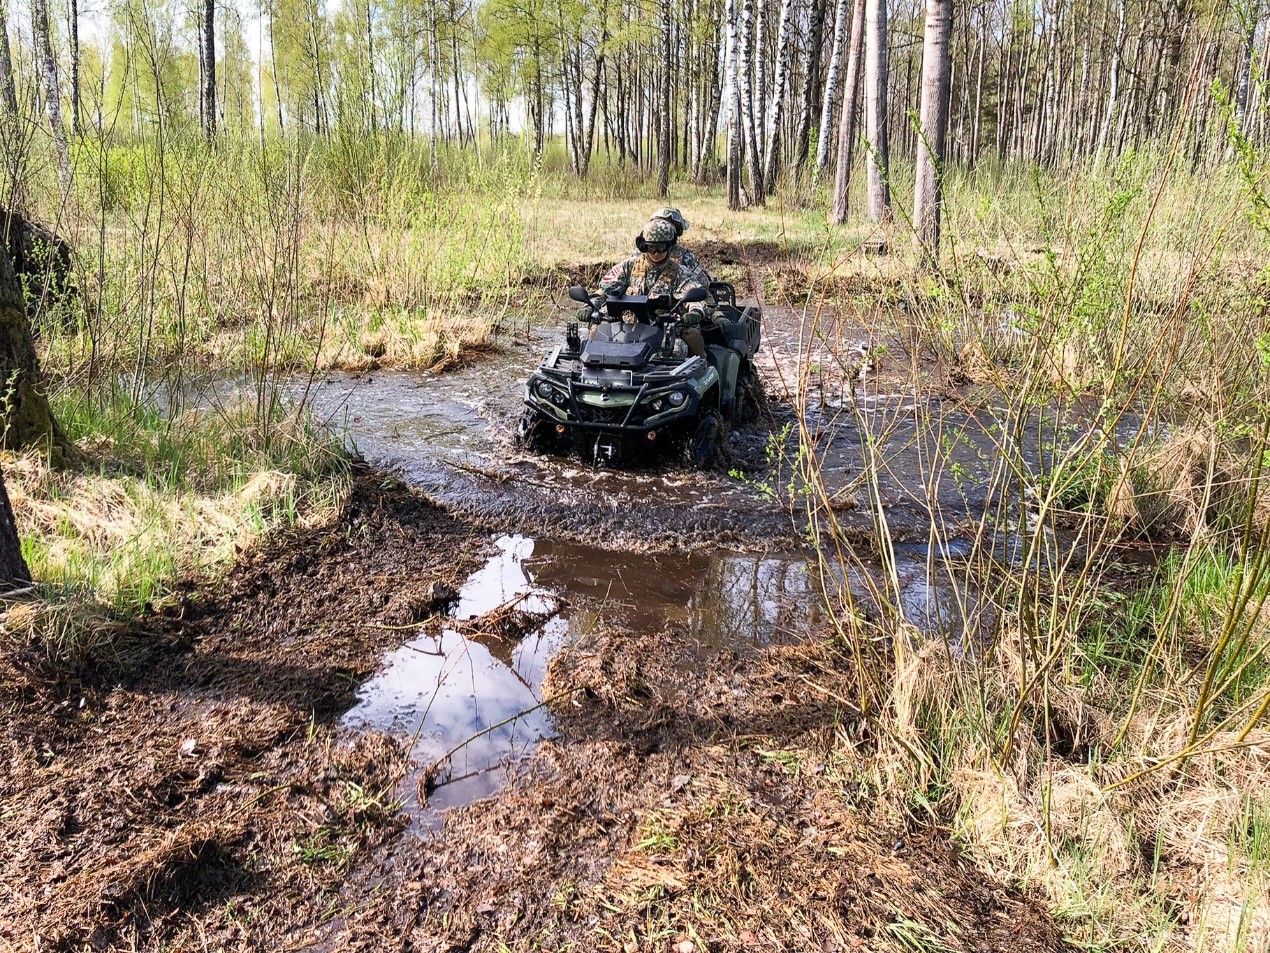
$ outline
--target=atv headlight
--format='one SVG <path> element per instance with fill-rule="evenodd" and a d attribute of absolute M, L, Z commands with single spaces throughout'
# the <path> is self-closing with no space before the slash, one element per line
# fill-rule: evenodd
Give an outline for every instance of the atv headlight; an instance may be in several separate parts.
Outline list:
<path fill-rule="evenodd" d="M 550 400 L 553 396 L 553 389 L 551 385 L 548 381 L 542 380 L 536 386 L 536 391 L 539 397 Z"/>
<path fill-rule="evenodd" d="M 672 407 L 679 407 L 684 404 L 686 397 L 684 393 L 680 391 L 673 391 L 667 395 L 667 400 Z"/>

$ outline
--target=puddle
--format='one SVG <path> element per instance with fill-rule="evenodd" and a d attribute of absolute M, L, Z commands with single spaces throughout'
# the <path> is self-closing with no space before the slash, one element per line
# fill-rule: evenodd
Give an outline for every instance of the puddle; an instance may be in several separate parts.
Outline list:
<path fill-rule="evenodd" d="M 343 716 L 346 728 L 379 730 L 410 741 L 416 772 L 403 786 L 407 809 L 424 830 L 436 828 L 443 810 L 489 796 L 505 784 L 516 763 L 555 731 L 541 694 L 547 663 L 555 651 L 602 623 L 636 631 L 675 626 L 704 650 L 741 651 L 807 632 L 805 604 L 812 597 L 803 561 L 795 556 L 726 554 L 657 555 L 615 552 L 576 544 L 539 541 L 516 535 L 496 539 L 497 553 L 465 582 L 443 631 L 412 640 L 388 654 L 382 671 L 359 689 L 357 705 Z M 513 640 L 482 632 L 483 625 L 511 608 L 541 616 L 543 623 Z M 426 805 L 419 802 L 417 787 L 422 771 L 456 748 Z"/>
<path fill-rule="evenodd" d="M 563 646 L 601 627 L 640 633 L 673 628 L 705 655 L 716 652 L 744 653 L 775 642 L 795 640 L 812 633 L 813 604 L 819 603 L 805 559 L 798 554 L 739 554 L 735 553 L 641 554 L 508 534 L 494 540 L 497 552 L 464 583 L 442 631 L 417 638 L 388 653 L 382 671 L 360 688 L 357 704 L 342 719 L 346 728 L 379 730 L 409 741 L 415 771 L 402 785 L 406 808 L 422 831 L 437 829 L 444 811 L 489 796 L 507 784 L 518 762 L 555 731 L 541 691 L 549 661 Z M 952 598 L 948 586 L 928 569 L 925 550 L 915 547 L 897 553 L 902 604 L 909 622 L 931 633 L 961 631 L 965 601 Z M 514 608 L 542 620 L 527 632 L 510 638 L 497 634 L 495 623 Z M 424 770 L 451 753 L 426 804 L 420 803 L 417 787 Z M 851 574 L 852 590 L 863 596 L 878 584 L 857 570 Z"/>

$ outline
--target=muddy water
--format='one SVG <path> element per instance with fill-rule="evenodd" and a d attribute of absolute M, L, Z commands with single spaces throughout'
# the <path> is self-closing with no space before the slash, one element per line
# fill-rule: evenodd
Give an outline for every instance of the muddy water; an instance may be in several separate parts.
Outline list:
<path fill-rule="evenodd" d="M 506 783 L 517 762 L 554 730 L 541 693 L 547 662 L 561 646 L 597 628 L 679 632 L 707 653 L 740 651 L 807 632 L 815 598 L 804 559 L 794 554 L 804 539 L 787 466 L 798 450 L 798 427 L 787 397 L 799 344 L 796 313 L 772 311 L 758 364 L 774 399 L 770 419 L 732 435 L 730 447 L 738 474 L 689 473 L 662 466 L 631 473 L 597 469 L 582 461 L 521 455 L 510 442 L 525 379 L 559 337 L 558 328 L 531 324 L 472 364 L 437 375 L 397 373 L 333 374 L 292 389 L 328 427 L 345 434 L 372 465 L 395 473 L 437 503 L 493 529 L 497 554 L 466 583 L 446 625 L 393 651 L 345 718 L 348 727 L 380 729 L 409 740 L 418 771 L 402 792 L 422 828 L 434 827 L 445 809 L 484 797 Z M 1008 431 L 1009 416 L 990 407 L 926 396 L 903 384 L 903 374 L 872 374 L 854 381 L 840 369 L 816 381 L 805 418 L 810 452 L 817 454 L 841 524 L 868 537 L 875 523 L 869 493 L 877 492 L 890 533 L 898 540 L 894 573 L 853 569 L 846 580 L 863 603 L 892 606 L 916 629 L 958 641 L 980 623 L 976 601 L 964 582 L 940 574 L 925 547 L 934 513 L 949 523 L 982 513 L 992 491 L 990 477 L 1004 445 L 1019 439 Z M 1011 448 L 1036 469 L 1087 425 L 1078 407 L 1029 424 L 1036 446 Z M 535 620 L 510 637 L 495 625 L 512 608 Z M 418 795 L 419 778 L 436 763 L 438 785 L 425 802 Z M 862 485 L 866 474 L 875 474 L 876 491 Z M 1134 438 L 1129 421 L 1121 442 Z"/>
<path fill-rule="evenodd" d="M 797 556 L 724 553 L 669 555 L 619 553 L 572 543 L 542 542 L 517 534 L 495 539 L 496 554 L 465 582 L 442 630 L 410 641 L 388 655 L 383 670 L 359 690 L 359 703 L 344 716 L 347 728 L 382 730 L 409 741 L 416 772 L 405 781 L 402 794 L 419 826 L 435 827 L 445 809 L 484 797 L 504 785 L 516 762 L 554 731 L 541 694 L 548 660 L 560 647 L 601 625 L 638 632 L 671 626 L 703 651 L 746 651 L 754 646 L 807 633 L 809 591 L 805 565 Z M 486 623 L 504 616 L 510 606 L 541 621 L 510 639 Z M 434 764 L 439 765 L 438 784 L 425 803 L 419 793 L 420 777 Z"/>

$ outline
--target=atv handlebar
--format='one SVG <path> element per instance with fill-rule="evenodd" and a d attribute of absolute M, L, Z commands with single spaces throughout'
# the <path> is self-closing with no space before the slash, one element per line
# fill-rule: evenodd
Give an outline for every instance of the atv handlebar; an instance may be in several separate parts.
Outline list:
<path fill-rule="evenodd" d="M 680 319 L 679 309 L 685 305 L 705 301 L 709 296 L 709 291 L 700 287 L 692 287 L 676 302 L 671 296 L 672 303 L 669 308 L 654 311 L 652 317 L 659 319 Z M 580 303 L 590 306 L 591 310 L 588 320 L 591 324 L 601 323 L 606 319 L 599 309 L 608 296 L 606 292 L 591 296 L 583 286 L 576 285 L 569 288 L 568 293 L 570 298 Z M 598 298 L 601 304 L 596 304 Z"/>

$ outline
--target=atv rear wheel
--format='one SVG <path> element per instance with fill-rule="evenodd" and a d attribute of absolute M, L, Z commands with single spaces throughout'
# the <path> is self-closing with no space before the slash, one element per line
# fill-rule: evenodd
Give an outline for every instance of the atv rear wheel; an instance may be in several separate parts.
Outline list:
<path fill-rule="evenodd" d="M 713 469 L 723 464 L 726 458 L 724 424 L 716 411 L 707 409 L 702 415 L 696 429 L 685 439 L 681 453 L 681 462 L 685 468 L 700 470 Z"/>
<path fill-rule="evenodd" d="M 550 422 L 534 411 L 526 409 L 518 423 L 515 436 L 515 445 L 520 449 L 537 454 L 554 452 L 558 447 L 559 441 Z"/>

